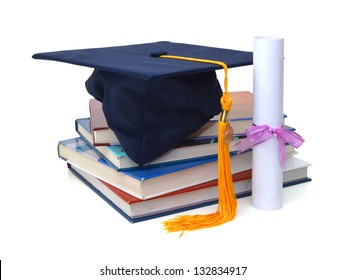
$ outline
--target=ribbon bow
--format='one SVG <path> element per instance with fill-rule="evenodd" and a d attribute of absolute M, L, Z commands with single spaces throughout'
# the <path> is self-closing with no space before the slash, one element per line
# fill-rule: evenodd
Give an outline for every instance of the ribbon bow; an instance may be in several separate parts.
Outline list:
<path fill-rule="evenodd" d="M 303 144 L 304 140 L 300 135 L 292 131 L 285 129 L 283 125 L 277 128 L 273 128 L 267 125 L 253 125 L 246 130 L 245 135 L 246 133 L 246 138 L 242 140 L 235 144 L 238 149 L 238 153 L 245 151 L 269 139 L 273 136 L 276 136 L 279 144 L 280 156 L 280 163 L 283 168 L 285 161 L 286 154 L 285 147 L 285 143 L 289 144 L 296 148 L 297 148 Z"/>

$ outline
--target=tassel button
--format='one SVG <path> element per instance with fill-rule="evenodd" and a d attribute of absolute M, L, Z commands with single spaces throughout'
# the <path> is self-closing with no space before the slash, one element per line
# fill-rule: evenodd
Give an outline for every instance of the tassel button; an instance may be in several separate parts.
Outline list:
<path fill-rule="evenodd" d="M 225 143 L 230 144 L 232 140 L 233 136 L 233 129 L 230 125 L 229 123 L 228 123 L 226 128 L 224 132 L 224 139 Z"/>

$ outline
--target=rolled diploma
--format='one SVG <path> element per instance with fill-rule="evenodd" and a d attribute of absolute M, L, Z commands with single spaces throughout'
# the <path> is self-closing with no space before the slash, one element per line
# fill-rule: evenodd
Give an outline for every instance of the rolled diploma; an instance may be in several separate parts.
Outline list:
<path fill-rule="evenodd" d="M 283 124 L 283 94 L 284 62 L 284 38 L 258 36 L 254 38 L 253 59 L 253 123 L 256 125 L 267 125 L 273 128 L 277 128 Z M 279 159 L 279 147 L 277 138 L 274 136 L 268 140 L 258 145 L 253 148 L 252 183 L 252 206 L 258 209 L 269 210 L 281 209 L 282 205 L 282 196 L 283 174 Z"/>

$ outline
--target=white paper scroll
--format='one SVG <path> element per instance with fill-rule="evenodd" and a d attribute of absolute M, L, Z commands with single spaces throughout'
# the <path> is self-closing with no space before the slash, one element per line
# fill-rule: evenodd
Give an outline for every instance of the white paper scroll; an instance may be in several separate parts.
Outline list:
<path fill-rule="evenodd" d="M 254 38 L 253 59 L 253 102 L 253 123 L 256 125 L 267 125 L 273 128 L 277 128 L 283 124 L 283 94 L 284 62 L 284 38 L 258 36 Z M 253 148 L 252 187 L 252 205 L 256 208 L 266 210 L 274 210 L 282 207 L 282 197 L 283 174 L 279 159 L 279 149 L 277 137 L 273 136 L 272 138 L 258 145 Z"/>

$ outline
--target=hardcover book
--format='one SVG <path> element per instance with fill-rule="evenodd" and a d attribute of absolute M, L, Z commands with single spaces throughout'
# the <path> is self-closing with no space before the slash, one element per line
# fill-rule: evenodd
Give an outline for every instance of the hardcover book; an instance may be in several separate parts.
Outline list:
<path fill-rule="evenodd" d="M 217 179 L 198 184 L 182 190 L 176 191 L 150 199 L 144 200 L 136 198 L 112 185 L 107 183 L 84 171 L 72 165 L 69 165 L 70 170 L 85 183 L 111 206 L 129 221 L 133 223 L 159 217 L 214 204 L 218 203 Z M 312 180 L 308 176 L 308 168 L 311 164 L 296 157 L 292 157 L 287 159 L 283 175 L 284 187 L 292 186 Z M 237 199 L 251 195 L 251 170 L 247 170 L 232 175 Z"/>

